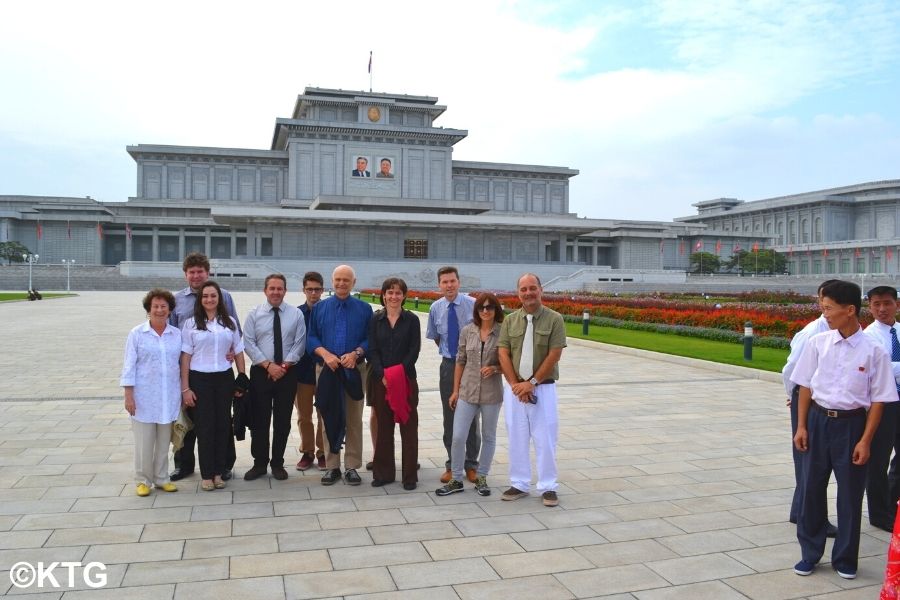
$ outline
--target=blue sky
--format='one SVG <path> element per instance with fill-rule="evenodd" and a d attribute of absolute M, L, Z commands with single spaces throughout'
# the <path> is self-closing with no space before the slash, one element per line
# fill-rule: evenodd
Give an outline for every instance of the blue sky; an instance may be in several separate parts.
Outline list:
<path fill-rule="evenodd" d="M 900 176 L 900 5 L 893 1 L 632 1 L 536 2 L 490 1 L 445 3 L 391 2 L 374 11 L 371 3 L 347 2 L 324 5 L 274 1 L 251 7 L 245 2 L 159 2 L 149 6 L 117 2 L 66 3 L 38 1 L 7 6 L 0 27 L 0 154 L 0 194 L 90 196 L 103 200 L 124 200 L 135 193 L 135 167 L 124 146 L 145 143 L 268 148 L 275 118 L 287 116 L 304 86 L 368 89 L 367 54 L 373 50 L 375 91 L 433 95 L 449 108 L 436 124 L 469 130 L 469 137 L 454 148 L 456 159 L 568 166 L 582 172 L 571 181 L 570 208 L 585 217 L 663 220 L 694 213 L 693 202 L 724 196 L 749 200 Z"/>

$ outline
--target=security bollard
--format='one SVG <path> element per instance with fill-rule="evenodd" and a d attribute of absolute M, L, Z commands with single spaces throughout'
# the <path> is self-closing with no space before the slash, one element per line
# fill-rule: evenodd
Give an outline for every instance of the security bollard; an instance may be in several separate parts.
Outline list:
<path fill-rule="evenodd" d="M 753 334 L 752 323 L 749 321 L 745 322 L 744 335 L 744 360 L 748 361 L 752 361 Z"/>
<path fill-rule="evenodd" d="M 583 312 L 582 334 L 586 336 L 589 334 L 590 313 L 586 308 Z"/>

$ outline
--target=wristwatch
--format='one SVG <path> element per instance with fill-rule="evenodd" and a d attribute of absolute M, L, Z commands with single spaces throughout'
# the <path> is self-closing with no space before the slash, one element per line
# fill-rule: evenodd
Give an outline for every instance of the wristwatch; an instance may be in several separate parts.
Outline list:
<path fill-rule="evenodd" d="M 363 354 L 363 351 L 359 348 L 353 350 L 357 357 L 357 359 L 362 358 Z"/>
<path fill-rule="evenodd" d="M 536 378 L 533 377 L 529 379 L 529 383 L 530 383 L 535 387 L 540 384 Z"/>

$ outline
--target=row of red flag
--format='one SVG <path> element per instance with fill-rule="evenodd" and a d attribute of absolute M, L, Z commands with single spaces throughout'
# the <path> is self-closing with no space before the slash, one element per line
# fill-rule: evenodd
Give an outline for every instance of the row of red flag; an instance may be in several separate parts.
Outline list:
<path fill-rule="evenodd" d="M 889 261 L 893 259 L 893 247 L 889 246 L 884 247 L 886 257 Z M 684 239 L 679 242 L 679 254 L 684 256 L 686 247 Z M 703 240 L 698 240 L 694 245 L 694 251 L 701 251 L 704 246 Z M 755 253 L 762 248 L 759 242 L 754 242 L 751 246 L 751 251 Z M 722 247 L 722 240 L 717 240 L 715 246 L 715 253 L 720 254 Z M 854 254 L 858 259 L 863 253 L 861 248 L 854 248 Z M 733 249 L 734 253 L 740 252 L 742 248 L 740 244 L 736 244 Z M 826 247 L 821 250 L 822 256 L 827 257 L 830 252 Z M 660 240 L 659 249 L 661 255 L 664 250 L 664 240 Z M 788 256 L 793 257 L 794 252 L 792 244 L 788 248 Z M 877 255 L 875 246 L 869 249 L 873 257 Z M 806 255 L 812 256 L 812 252 L 807 246 Z M 843 249 L 838 249 L 838 253 L 842 255 L 844 251 Z"/>
<path fill-rule="evenodd" d="M 43 236 L 43 229 L 41 221 L 37 221 L 36 228 L 36 235 L 38 240 L 41 240 Z M 99 239 L 103 239 L 104 235 L 103 223 L 97 222 L 96 229 L 97 235 Z M 125 223 L 125 231 L 128 238 L 130 241 L 132 238 L 132 230 L 129 223 Z M 71 223 L 67 220 L 67 237 L 70 241 L 72 237 Z"/>

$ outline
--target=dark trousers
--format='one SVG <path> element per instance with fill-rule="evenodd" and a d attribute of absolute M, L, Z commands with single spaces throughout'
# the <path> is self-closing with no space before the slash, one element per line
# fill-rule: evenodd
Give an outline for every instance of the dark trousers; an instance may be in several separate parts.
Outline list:
<path fill-rule="evenodd" d="M 250 403 L 252 431 L 251 452 L 255 466 L 265 469 L 270 463 L 272 467 L 284 467 L 284 455 L 291 428 L 291 420 L 296 389 L 296 374 L 291 368 L 284 377 L 276 381 L 271 380 L 263 367 L 253 366 L 250 373 Z M 269 438 L 270 422 L 272 427 L 271 458 L 269 452 Z"/>
<path fill-rule="evenodd" d="M 897 426 L 898 402 L 883 403 L 884 410 L 878 427 L 871 443 L 871 453 L 868 465 L 866 485 L 866 493 L 870 523 L 878 527 L 893 530 L 896 513 L 896 498 L 892 499 L 887 470 L 894 447 Z"/>
<path fill-rule="evenodd" d="M 439 385 L 443 414 L 443 443 L 447 452 L 446 468 L 451 469 L 451 453 L 453 434 L 453 422 L 454 412 L 449 405 L 449 398 L 453 391 L 454 372 L 456 363 L 454 359 L 442 358 L 439 370 Z M 466 442 L 465 469 L 477 469 L 481 444 L 480 429 L 479 423 L 480 417 L 476 416 L 470 427 Z"/>
<path fill-rule="evenodd" d="M 394 427 L 394 413 L 386 399 L 386 390 L 382 382 L 371 377 L 372 406 L 377 416 L 377 431 L 374 455 L 373 478 L 386 482 L 394 482 L 396 477 Z M 418 440 L 417 435 L 418 417 L 417 413 L 418 397 L 418 389 L 416 380 L 408 379 L 410 390 L 409 402 L 410 406 L 409 420 L 404 424 L 399 424 L 402 458 L 401 457 L 402 484 L 413 484 L 417 483 Z"/>
<path fill-rule="evenodd" d="M 229 469 L 229 444 L 233 444 L 233 437 L 231 433 L 231 409 L 234 392 L 234 375 L 232 369 L 216 373 L 205 373 L 194 371 L 189 371 L 189 384 L 196 397 L 196 405 L 193 410 L 194 424 L 199 453 L 200 472 L 203 479 L 211 479 Z"/>
<path fill-rule="evenodd" d="M 795 385 L 792 390 L 791 397 L 790 413 L 791 427 L 791 445 L 794 468 L 795 480 L 795 488 L 792 499 L 789 518 L 791 523 L 797 523 L 798 515 L 800 507 L 801 481 L 802 475 L 802 459 L 803 453 L 797 450 L 793 442 L 793 438 L 796 433 L 798 421 L 799 387 Z"/>
<path fill-rule="evenodd" d="M 176 468 L 186 473 L 195 471 L 195 444 L 197 439 L 195 429 L 192 429 L 185 434 L 182 448 L 173 453 L 173 462 Z M 227 460 L 228 470 L 232 470 L 236 460 L 235 440 L 232 432 L 229 439 L 228 447 Z M 191 422 L 195 421 L 194 408 L 185 408 L 186 413 Z"/>
<path fill-rule="evenodd" d="M 867 416 L 862 414 L 847 418 L 830 418 L 811 406 L 807 420 L 808 438 L 808 450 L 802 453 L 802 467 L 800 505 L 797 526 L 797 535 L 803 559 L 813 564 L 818 563 L 824 552 L 826 541 L 827 515 L 827 488 L 830 476 L 833 471 L 837 482 L 837 497 L 838 531 L 832 551 L 832 567 L 839 570 L 847 569 L 855 571 L 857 567 L 861 522 L 861 511 L 866 479 L 867 465 L 852 465 L 852 453 L 864 430 Z"/>
<path fill-rule="evenodd" d="M 898 499 L 900 499 L 900 406 L 896 413 L 894 447 L 895 451 L 894 456 L 890 463 L 888 474 L 890 501 L 892 506 L 896 507 Z M 885 407 L 890 406 L 886 402 Z M 882 420 L 885 420 L 883 415 Z"/>

